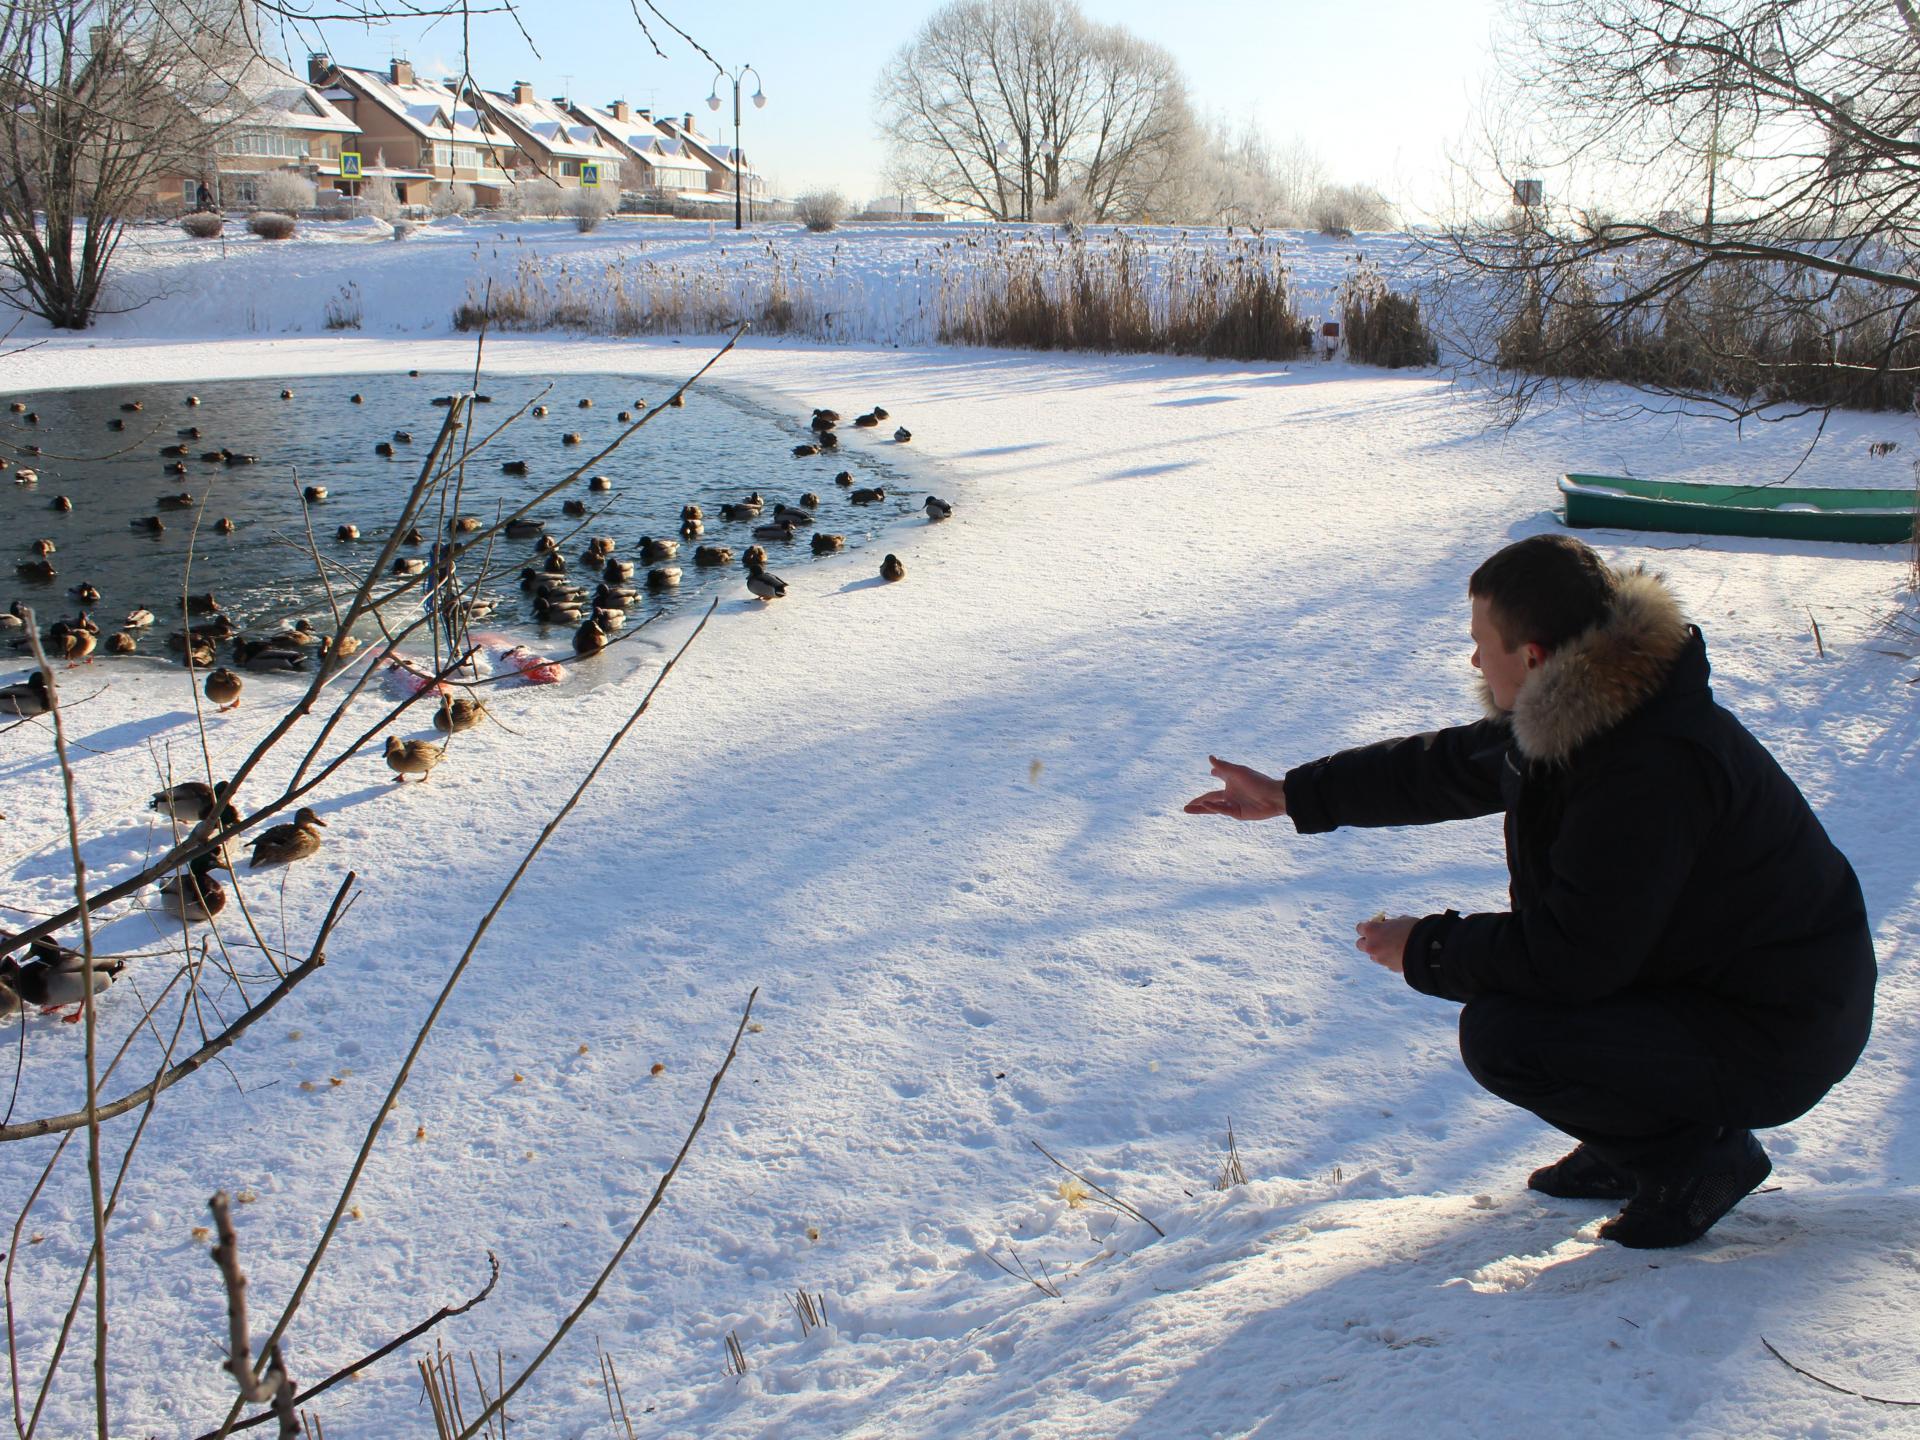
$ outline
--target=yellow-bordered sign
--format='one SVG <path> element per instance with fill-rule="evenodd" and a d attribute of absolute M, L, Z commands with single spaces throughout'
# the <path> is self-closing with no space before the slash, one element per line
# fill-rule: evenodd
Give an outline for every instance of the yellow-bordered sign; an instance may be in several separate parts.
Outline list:
<path fill-rule="evenodd" d="M 339 163 L 339 176 L 344 179 L 356 179 L 362 176 L 362 153 L 355 151 L 341 151 Z"/>
<path fill-rule="evenodd" d="M 596 162 L 583 162 L 581 166 L 580 181 L 581 186 L 585 188 L 597 188 L 600 184 L 600 164 Z"/>

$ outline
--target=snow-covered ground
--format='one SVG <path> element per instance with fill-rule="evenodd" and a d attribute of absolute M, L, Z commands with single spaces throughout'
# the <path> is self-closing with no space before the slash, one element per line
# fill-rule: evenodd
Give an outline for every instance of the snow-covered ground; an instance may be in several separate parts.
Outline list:
<path fill-rule="evenodd" d="M 1521 1181 L 1565 1142 L 1478 1091 L 1455 1056 L 1452 1006 L 1418 996 L 1351 949 L 1352 923 L 1374 912 L 1502 905 L 1498 822 L 1309 838 L 1181 815 L 1213 752 L 1275 770 L 1350 743 L 1471 715 L 1465 577 L 1506 540 L 1552 527 L 1553 477 L 1569 468 L 1774 479 L 1794 464 L 1811 430 L 1545 415 L 1503 434 L 1441 377 L 1346 368 L 748 342 L 716 374 L 809 405 L 888 406 L 960 508 L 951 522 L 901 532 L 906 582 L 881 586 L 861 560 L 807 567 L 772 607 L 733 593 L 490 931 L 375 1152 L 350 1218 L 294 1326 L 288 1360 L 307 1382 L 470 1292 L 501 1257 L 493 1298 L 436 1333 L 485 1372 L 529 1357 L 602 1265 L 675 1150 L 754 986 L 757 1020 L 685 1171 L 594 1310 L 514 1407 L 524 1435 L 612 1437 L 595 1345 L 614 1356 L 636 1435 L 941 1437 L 1905 1435 L 1913 1413 L 1842 1396 L 1789 1372 L 1761 1343 L 1849 1388 L 1920 1399 L 1909 1300 L 1920 1265 L 1920 1110 L 1915 1103 L 1920 860 L 1913 646 L 1881 629 L 1906 575 L 1898 550 L 1589 533 L 1610 560 L 1664 570 L 1707 635 L 1719 693 L 1784 760 L 1861 873 L 1883 961 L 1880 1023 L 1856 1074 L 1810 1117 L 1767 1136 L 1779 1189 L 1751 1198 L 1696 1247 L 1649 1257 L 1596 1242 L 1604 1206 L 1542 1200 Z M 365 889 L 317 974 L 240 1047 L 162 1097 L 110 1234 L 116 1435 L 197 1435 L 225 1413 L 224 1309 L 197 1227 L 218 1186 L 256 1197 L 236 1210 L 258 1333 L 280 1307 L 395 1066 L 487 901 L 641 693 L 636 685 L 499 693 L 502 722 L 459 737 L 430 784 L 397 788 L 372 754 L 321 793 L 326 848 L 249 899 L 298 948 L 348 867 Z M 472 351 L 444 333 L 444 302 L 466 279 L 417 271 L 420 338 L 246 337 L 229 296 L 188 343 L 158 307 L 5 363 L 0 388 L 459 365 Z M 197 755 L 185 674 L 146 681 L 107 666 L 74 672 L 76 757 L 96 885 L 146 853 L 154 754 Z M 46 912 L 66 893 L 49 734 L 29 725 L 0 738 L 7 904 Z M 83 1165 L 70 1153 L 28 1223 L 13 1278 L 24 1374 L 37 1378 L 90 1234 Z M 397 1356 L 314 1404 L 335 1440 L 431 1433 L 411 1361 Z M 488 366 L 545 373 L 696 365 L 699 343 L 493 338 Z M 1817 482 L 1905 476 L 1866 446 L 1911 435 L 1897 421 L 1842 417 L 1802 473 Z M 73 1103 L 78 1032 L 36 1020 L 16 1119 Z M 85 1325 L 40 1433 L 90 1432 Z M 275 718 L 269 696 L 208 722 L 215 775 Z M 279 316 L 317 311 L 339 268 L 291 279 L 243 284 Z M 1166 1231 L 1068 1199 L 1036 1140 Z M 125 904 L 103 924 L 104 947 L 153 949 L 167 932 Z M 39 1141 L 0 1150 L 0 1194 L 23 1197 L 49 1150 Z M 1229 1119 L 1251 1183 L 1217 1191 Z M 789 1297 L 824 1294 L 827 1324 L 801 1339 Z M 1058 1299 L 995 1268 L 988 1255 L 1057 1281 Z M 109 1091 L 135 1083 L 155 1049 L 142 1040 Z M 124 982 L 105 1002 L 110 1033 L 134 1008 Z M 723 1373 L 730 1332 L 750 1369 Z M 110 1160 L 133 1118 L 107 1127 Z"/>

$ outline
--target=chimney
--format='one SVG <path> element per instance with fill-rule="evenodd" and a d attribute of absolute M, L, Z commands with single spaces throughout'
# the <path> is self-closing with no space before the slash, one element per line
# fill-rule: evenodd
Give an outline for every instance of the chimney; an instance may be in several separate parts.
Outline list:
<path fill-rule="evenodd" d="M 397 58 L 390 61 L 390 74 L 391 82 L 395 85 L 412 85 L 415 79 L 413 67 L 409 61 Z"/>
<path fill-rule="evenodd" d="M 684 133 L 691 135 L 696 133 L 693 114 L 690 111 L 683 116 L 682 127 Z"/>
<path fill-rule="evenodd" d="M 308 57 L 308 68 L 309 84 L 320 86 L 327 83 L 332 72 L 332 64 L 329 53 L 322 51 L 311 51 Z"/>
<path fill-rule="evenodd" d="M 104 54 L 108 46 L 109 27 L 105 25 L 92 25 L 88 31 L 88 50 L 90 56 L 99 56 Z"/>
<path fill-rule="evenodd" d="M 531 105 L 534 100 L 533 88 L 529 82 L 523 81 L 515 81 L 512 91 L 513 102 L 517 105 Z"/>
<path fill-rule="evenodd" d="M 651 124 L 652 122 L 652 116 L 650 108 L 643 107 L 638 110 L 637 114 L 642 121 Z"/>
<path fill-rule="evenodd" d="M 627 102 L 623 100 L 618 100 L 611 103 L 609 110 L 611 114 L 615 119 L 624 123 L 630 122 L 632 118 L 632 112 Z"/>

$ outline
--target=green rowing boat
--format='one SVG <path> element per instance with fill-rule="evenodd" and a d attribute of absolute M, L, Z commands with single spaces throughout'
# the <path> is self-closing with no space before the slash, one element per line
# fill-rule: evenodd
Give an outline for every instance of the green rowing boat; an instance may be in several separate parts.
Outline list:
<path fill-rule="evenodd" d="M 1865 543 L 1904 543 L 1914 538 L 1917 502 L 1914 489 L 1823 488 L 1712 484 L 1566 473 L 1559 481 L 1568 526 Z"/>

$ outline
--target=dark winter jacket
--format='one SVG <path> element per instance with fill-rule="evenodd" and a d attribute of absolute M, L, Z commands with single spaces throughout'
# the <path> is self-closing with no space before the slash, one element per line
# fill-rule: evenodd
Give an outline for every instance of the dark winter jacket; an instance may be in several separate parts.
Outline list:
<path fill-rule="evenodd" d="M 1405 950 L 1405 979 L 1425 993 L 1462 1001 L 1487 992 L 1580 1002 L 1624 991 L 1663 992 L 1708 1044 L 1801 1073 L 1838 1079 L 1857 1060 L 1870 1028 L 1875 964 L 1863 898 L 1854 872 L 1775 759 L 1711 694 L 1704 642 L 1657 576 L 1622 573 L 1610 618 L 1550 655 L 1524 686 L 1513 711 L 1460 727 L 1344 751 L 1292 770 L 1285 779 L 1288 810 L 1300 832 L 1431 823 L 1504 812 L 1511 909 L 1508 913 L 1431 915 L 1417 922 Z"/>

